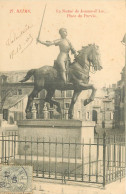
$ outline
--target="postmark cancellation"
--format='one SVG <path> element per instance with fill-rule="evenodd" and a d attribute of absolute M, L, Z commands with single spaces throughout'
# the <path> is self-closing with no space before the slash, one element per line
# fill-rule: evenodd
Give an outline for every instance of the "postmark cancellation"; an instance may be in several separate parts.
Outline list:
<path fill-rule="evenodd" d="M 32 193 L 32 170 L 33 172 L 32 166 L 24 166 L 8 165 L 1 165 L 0 168 L 0 193 Z"/>

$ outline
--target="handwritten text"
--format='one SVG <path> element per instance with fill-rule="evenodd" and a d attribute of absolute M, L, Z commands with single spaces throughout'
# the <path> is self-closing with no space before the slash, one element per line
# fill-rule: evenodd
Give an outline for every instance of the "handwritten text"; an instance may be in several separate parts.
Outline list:
<path fill-rule="evenodd" d="M 10 59 L 14 59 L 15 56 L 22 53 L 32 44 L 33 40 L 32 33 L 31 35 L 30 29 L 34 26 L 26 24 L 21 30 L 13 31 L 10 32 L 9 37 L 6 42 L 6 46 L 9 47 L 10 51 L 9 53 L 9 57 Z"/>

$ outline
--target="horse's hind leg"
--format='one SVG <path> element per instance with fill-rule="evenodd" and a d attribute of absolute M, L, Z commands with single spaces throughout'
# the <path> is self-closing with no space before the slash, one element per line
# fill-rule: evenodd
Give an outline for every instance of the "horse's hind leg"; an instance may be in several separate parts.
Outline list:
<path fill-rule="evenodd" d="M 31 111 L 34 97 L 37 95 L 40 90 L 34 88 L 30 95 L 29 94 L 28 99 L 27 106 L 25 111 L 26 113 L 26 117 L 27 119 L 31 118 Z"/>
<path fill-rule="evenodd" d="M 47 90 L 47 93 L 46 97 L 44 101 L 47 102 L 51 103 L 57 106 L 57 110 L 60 114 L 61 112 L 61 110 L 60 103 L 54 100 L 52 100 L 52 98 L 54 94 L 55 90 Z"/>

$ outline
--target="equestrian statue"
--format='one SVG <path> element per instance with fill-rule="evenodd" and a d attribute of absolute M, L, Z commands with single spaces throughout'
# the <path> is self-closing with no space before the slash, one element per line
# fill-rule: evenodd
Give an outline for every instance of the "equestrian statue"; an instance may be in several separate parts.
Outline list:
<path fill-rule="evenodd" d="M 50 42 L 52 41 L 40 41 L 37 37 L 37 42 L 38 42 L 46 46 L 53 46 L 51 45 L 59 46 L 59 48 L 60 52 L 55 62 L 54 60 L 54 66 L 43 66 L 40 68 L 36 69 L 32 69 L 27 72 L 27 74 L 21 82 L 24 82 L 28 80 L 32 76 L 34 76 L 34 88 L 30 95 L 28 97 L 28 101 L 26 109 L 26 118 L 29 118 L 31 111 L 34 97 L 42 90 L 45 89 L 47 92 L 46 98 L 43 100 L 46 102 L 53 104 L 57 106 L 57 110 L 60 114 L 61 112 L 60 103 L 52 99 L 53 96 L 55 92 L 55 90 L 72 90 L 74 91 L 69 109 L 68 114 L 68 118 L 71 119 L 73 118 L 73 109 L 78 97 L 83 90 L 92 90 L 92 92 L 89 98 L 84 100 L 84 106 L 85 106 L 94 100 L 96 90 L 94 86 L 92 86 L 94 85 L 89 83 L 89 73 L 93 71 L 93 73 L 97 71 L 102 69 L 100 62 L 100 57 L 99 48 L 98 46 L 94 44 L 90 44 L 81 48 L 77 53 L 75 49 L 74 49 L 70 41 L 66 38 L 67 36 L 67 31 L 65 28 L 61 28 L 59 31 L 61 38 L 57 40 Z M 69 55 L 70 50 L 74 57 L 74 61 L 71 63 Z"/>

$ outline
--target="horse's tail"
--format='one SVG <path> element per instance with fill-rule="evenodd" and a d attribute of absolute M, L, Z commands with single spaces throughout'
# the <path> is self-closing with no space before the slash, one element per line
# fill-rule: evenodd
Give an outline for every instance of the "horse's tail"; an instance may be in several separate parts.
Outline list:
<path fill-rule="evenodd" d="M 21 82 L 24 82 L 30 79 L 31 76 L 34 75 L 35 69 L 30 69 L 32 70 L 29 70 L 23 80 L 19 81 Z"/>

